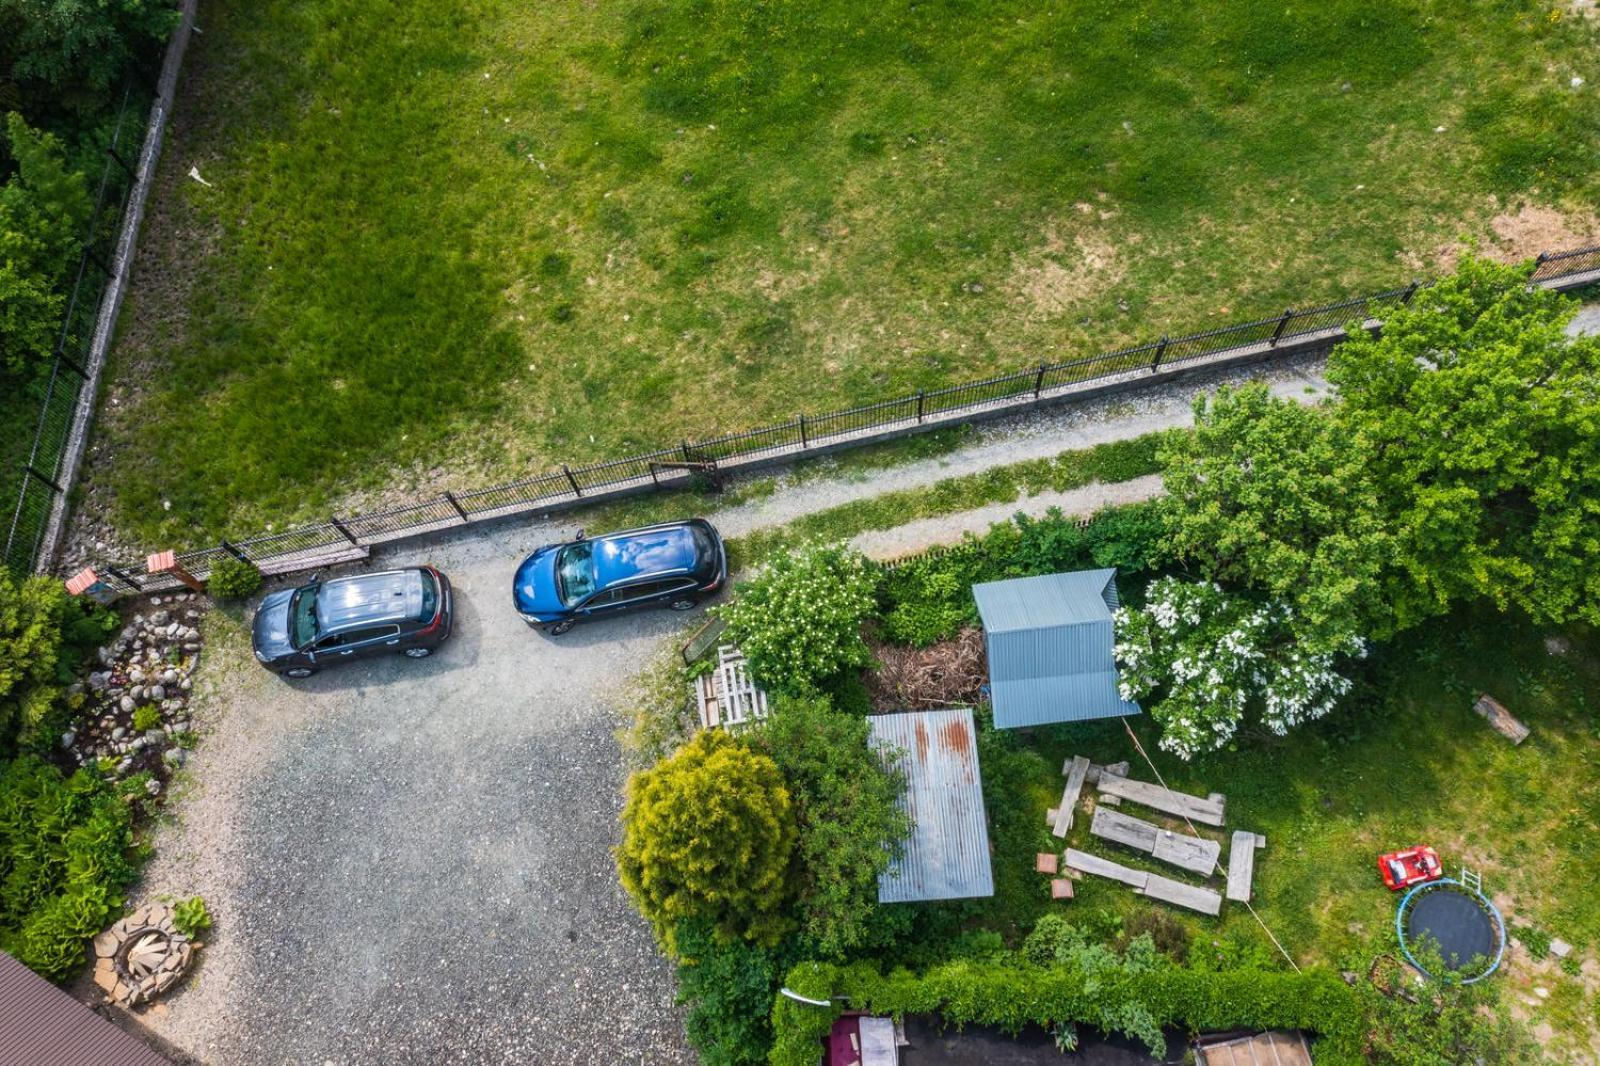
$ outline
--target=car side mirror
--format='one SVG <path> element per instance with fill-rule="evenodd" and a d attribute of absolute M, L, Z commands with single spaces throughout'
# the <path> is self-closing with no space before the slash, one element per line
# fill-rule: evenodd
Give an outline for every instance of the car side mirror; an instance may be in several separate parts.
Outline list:
<path fill-rule="evenodd" d="M 586 534 L 585 530 L 580 528 L 576 533 L 575 540 L 582 541 L 586 539 Z"/>

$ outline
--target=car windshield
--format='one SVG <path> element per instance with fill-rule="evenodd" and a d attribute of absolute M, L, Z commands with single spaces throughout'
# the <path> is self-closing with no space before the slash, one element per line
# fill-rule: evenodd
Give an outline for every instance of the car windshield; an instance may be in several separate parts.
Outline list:
<path fill-rule="evenodd" d="M 429 572 L 423 571 L 421 575 L 422 585 L 420 608 L 414 617 L 417 622 L 428 622 L 432 620 L 437 610 L 439 588 L 436 578 Z"/>
<path fill-rule="evenodd" d="M 303 648 L 315 640 L 318 634 L 317 604 L 318 586 L 310 586 L 297 592 L 290 604 L 289 613 L 291 643 L 297 648 Z"/>
<path fill-rule="evenodd" d="M 594 591 L 596 582 L 593 554 L 593 542 L 584 541 L 566 546 L 558 554 L 556 566 L 557 591 L 563 603 L 569 606 L 573 606 Z"/>

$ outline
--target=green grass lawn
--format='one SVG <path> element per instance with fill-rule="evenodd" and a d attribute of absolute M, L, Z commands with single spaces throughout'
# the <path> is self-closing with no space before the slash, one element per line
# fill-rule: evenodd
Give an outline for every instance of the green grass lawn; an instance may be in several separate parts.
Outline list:
<path fill-rule="evenodd" d="M 1441 621 L 1402 637 L 1373 663 L 1353 705 L 1284 739 L 1249 737 L 1227 752 L 1187 765 L 1159 753 L 1150 721 L 1135 722 L 1141 741 L 1172 788 L 1200 793 L 1220 791 L 1227 795 L 1228 828 L 1261 831 L 1269 842 L 1256 861 L 1255 907 L 1296 960 L 1364 973 L 1376 954 L 1392 949 L 1395 896 L 1382 887 L 1375 862 L 1377 854 L 1423 841 L 1436 846 L 1453 876 L 1464 863 L 1483 874 L 1484 887 L 1524 939 L 1560 936 L 1591 961 L 1600 949 L 1600 775 L 1600 642 L 1592 632 L 1570 632 L 1564 653 L 1551 653 L 1541 632 L 1490 611 Z M 995 840 L 996 897 L 980 919 L 1013 936 L 1053 907 L 1090 924 L 1129 919 L 1154 907 L 1117 883 L 1086 877 L 1070 905 L 1049 902 L 1046 878 L 1033 872 L 1033 852 L 1059 846 L 1044 826 L 1044 811 L 1060 801 L 1063 758 L 1078 753 L 1103 763 L 1130 758 L 1136 778 L 1152 776 L 1119 724 L 1043 729 L 1016 739 L 1006 757 L 983 767 Z M 1546 1044 L 1562 1061 L 1589 1062 L 1600 1048 L 1600 1003 L 1592 970 L 1584 977 L 1518 951 L 1495 981 L 1502 998 L 1536 1025 L 1547 1023 Z M 1220 919 L 1183 916 L 1196 944 L 1234 960 L 1244 954 L 1270 966 L 1277 954 L 1246 910 L 1226 903 Z M 1492 692 L 1533 728 L 1531 739 L 1515 748 L 1471 712 L 1470 704 L 1478 691 Z M 1160 865 L 1091 837 L 1080 814 L 1069 844 L 1155 871 Z M 1154 813 L 1133 806 L 1128 813 L 1160 821 Z"/>
<path fill-rule="evenodd" d="M 194 44 L 113 372 L 91 484 L 129 536 L 190 541 L 451 485 L 487 484 L 559 461 L 603 457 L 1091 350 L 1097 346 L 1343 296 L 1432 271 L 1435 253 L 1522 200 L 1587 211 L 1600 199 L 1593 163 L 1600 131 L 1592 65 L 1600 24 L 1520 2 L 1293 0 L 1225 4 L 804 0 L 533 5 L 493 0 L 410 6 L 388 0 L 226 0 L 210 6 Z"/>

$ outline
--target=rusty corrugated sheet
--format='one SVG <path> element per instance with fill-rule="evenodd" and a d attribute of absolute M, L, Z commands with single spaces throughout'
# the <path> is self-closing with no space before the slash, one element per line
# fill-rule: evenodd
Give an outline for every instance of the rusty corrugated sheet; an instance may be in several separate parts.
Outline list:
<path fill-rule="evenodd" d="M 8 955 L 0 951 L 0 1066 L 173 1066 L 169 1060 L 97 1014 Z"/>
<path fill-rule="evenodd" d="M 869 716 L 872 744 L 897 751 L 906 782 L 902 805 L 914 823 L 901 857 L 879 876 L 879 902 L 900 902 L 983 897 L 995 894 L 974 724 L 970 708 Z"/>

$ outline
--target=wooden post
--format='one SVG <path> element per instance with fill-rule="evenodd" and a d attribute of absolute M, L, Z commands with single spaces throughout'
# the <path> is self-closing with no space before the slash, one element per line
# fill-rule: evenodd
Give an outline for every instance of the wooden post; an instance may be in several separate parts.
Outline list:
<path fill-rule="evenodd" d="M 181 567 L 177 561 L 175 550 L 167 550 L 149 555 L 147 562 L 147 570 L 151 575 L 168 574 L 191 589 L 202 594 L 206 592 L 205 585 Z"/>

